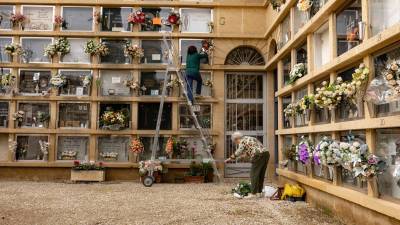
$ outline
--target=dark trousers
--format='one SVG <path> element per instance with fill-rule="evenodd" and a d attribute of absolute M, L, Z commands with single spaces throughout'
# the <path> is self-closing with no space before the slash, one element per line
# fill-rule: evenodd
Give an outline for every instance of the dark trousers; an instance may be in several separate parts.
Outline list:
<path fill-rule="evenodd" d="M 261 193 L 263 189 L 264 184 L 264 180 L 267 167 L 270 155 L 269 152 L 265 152 L 255 155 L 251 161 L 252 165 L 251 166 L 250 176 L 251 180 L 251 190 L 252 194 Z"/>
<path fill-rule="evenodd" d="M 201 94 L 201 91 L 203 82 L 200 74 L 188 74 L 186 78 L 187 80 L 187 88 L 188 96 L 189 100 L 193 103 L 193 81 L 195 81 L 197 82 L 196 89 L 196 94 L 199 95 Z"/>

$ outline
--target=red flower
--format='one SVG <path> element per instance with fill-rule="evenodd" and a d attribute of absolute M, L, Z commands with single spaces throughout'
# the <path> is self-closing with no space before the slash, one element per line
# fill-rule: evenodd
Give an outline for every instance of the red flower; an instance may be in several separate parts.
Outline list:
<path fill-rule="evenodd" d="M 178 19 L 179 18 L 175 15 L 170 15 L 168 18 L 168 22 L 171 24 L 176 24 Z"/>
<path fill-rule="evenodd" d="M 104 163 L 103 162 L 99 162 L 99 166 L 102 167 L 104 166 Z"/>
<path fill-rule="evenodd" d="M 80 161 L 76 160 L 72 163 L 74 163 L 74 166 L 79 166 L 80 165 Z"/>

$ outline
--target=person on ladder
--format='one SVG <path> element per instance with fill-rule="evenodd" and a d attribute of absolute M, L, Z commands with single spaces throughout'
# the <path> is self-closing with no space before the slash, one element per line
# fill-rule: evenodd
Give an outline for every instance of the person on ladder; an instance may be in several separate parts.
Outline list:
<path fill-rule="evenodd" d="M 198 53 L 197 47 L 193 46 L 189 46 L 188 48 L 186 62 L 186 73 L 187 87 L 188 97 L 190 101 L 190 104 L 193 105 L 194 96 L 193 95 L 193 81 L 197 81 L 196 90 L 196 95 L 200 96 L 203 83 L 200 72 L 200 67 L 201 59 L 208 59 L 208 55 L 204 52 Z"/>
<path fill-rule="evenodd" d="M 248 136 L 243 136 L 243 134 L 239 132 L 234 132 L 231 137 L 234 144 L 238 145 L 238 147 L 234 154 L 231 155 L 230 158 L 226 159 L 225 162 L 226 163 L 230 162 L 238 158 L 248 156 L 246 157 L 250 157 L 251 165 L 250 177 L 251 181 L 251 193 L 245 198 L 252 198 L 257 196 L 262 198 L 262 192 L 264 184 L 264 180 L 269 159 L 270 155 L 269 152 L 257 138 Z"/>

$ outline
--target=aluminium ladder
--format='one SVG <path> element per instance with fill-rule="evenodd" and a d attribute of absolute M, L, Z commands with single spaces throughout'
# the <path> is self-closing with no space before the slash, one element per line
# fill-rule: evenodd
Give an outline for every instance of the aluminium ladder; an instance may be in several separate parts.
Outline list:
<path fill-rule="evenodd" d="M 213 168 L 214 174 L 217 178 L 217 181 L 220 182 L 221 178 L 210 148 L 209 139 L 210 141 L 211 136 L 208 129 L 203 129 L 204 125 L 200 123 L 198 119 L 193 106 L 196 104 L 190 102 L 188 95 L 187 83 L 186 76 L 182 72 L 179 66 L 179 61 L 174 53 L 174 49 L 171 32 L 163 32 L 163 43 L 165 47 L 165 52 L 164 56 L 166 56 L 168 63 L 165 73 L 159 108 L 158 116 L 157 119 L 155 136 L 154 136 L 152 148 L 151 160 L 155 160 L 156 156 L 156 152 L 159 147 L 159 143 L 160 129 L 164 104 L 167 93 L 167 85 L 170 79 L 171 72 L 175 72 L 178 79 L 184 95 L 189 111 L 194 123 L 194 125 L 199 132 L 203 146 L 203 148 L 206 152 L 209 158 Z"/>

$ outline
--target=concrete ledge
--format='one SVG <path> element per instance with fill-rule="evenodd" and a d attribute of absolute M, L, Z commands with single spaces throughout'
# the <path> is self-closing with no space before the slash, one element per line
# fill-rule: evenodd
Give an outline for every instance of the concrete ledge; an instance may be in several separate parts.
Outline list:
<path fill-rule="evenodd" d="M 400 224 L 400 205 L 392 202 L 383 200 L 378 198 L 371 197 L 363 193 L 347 188 L 341 186 L 337 186 L 320 180 L 315 179 L 283 169 L 277 169 L 277 173 L 284 178 L 287 178 L 292 181 L 298 182 L 310 188 L 321 191 L 317 193 L 326 193 L 333 197 L 340 198 L 348 202 L 359 205 L 363 208 L 371 210 L 377 212 L 393 219 L 390 224 Z M 309 198 L 318 199 L 320 196 L 313 196 L 313 192 L 307 192 Z M 340 207 L 334 206 L 331 210 L 334 210 L 336 207 L 336 211 L 340 210 Z M 382 223 L 368 223 L 369 224 L 378 224 L 383 225 Z M 366 225 L 367 223 L 358 223 L 361 224 Z M 344 212 L 345 216 L 347 214 Z"/>

